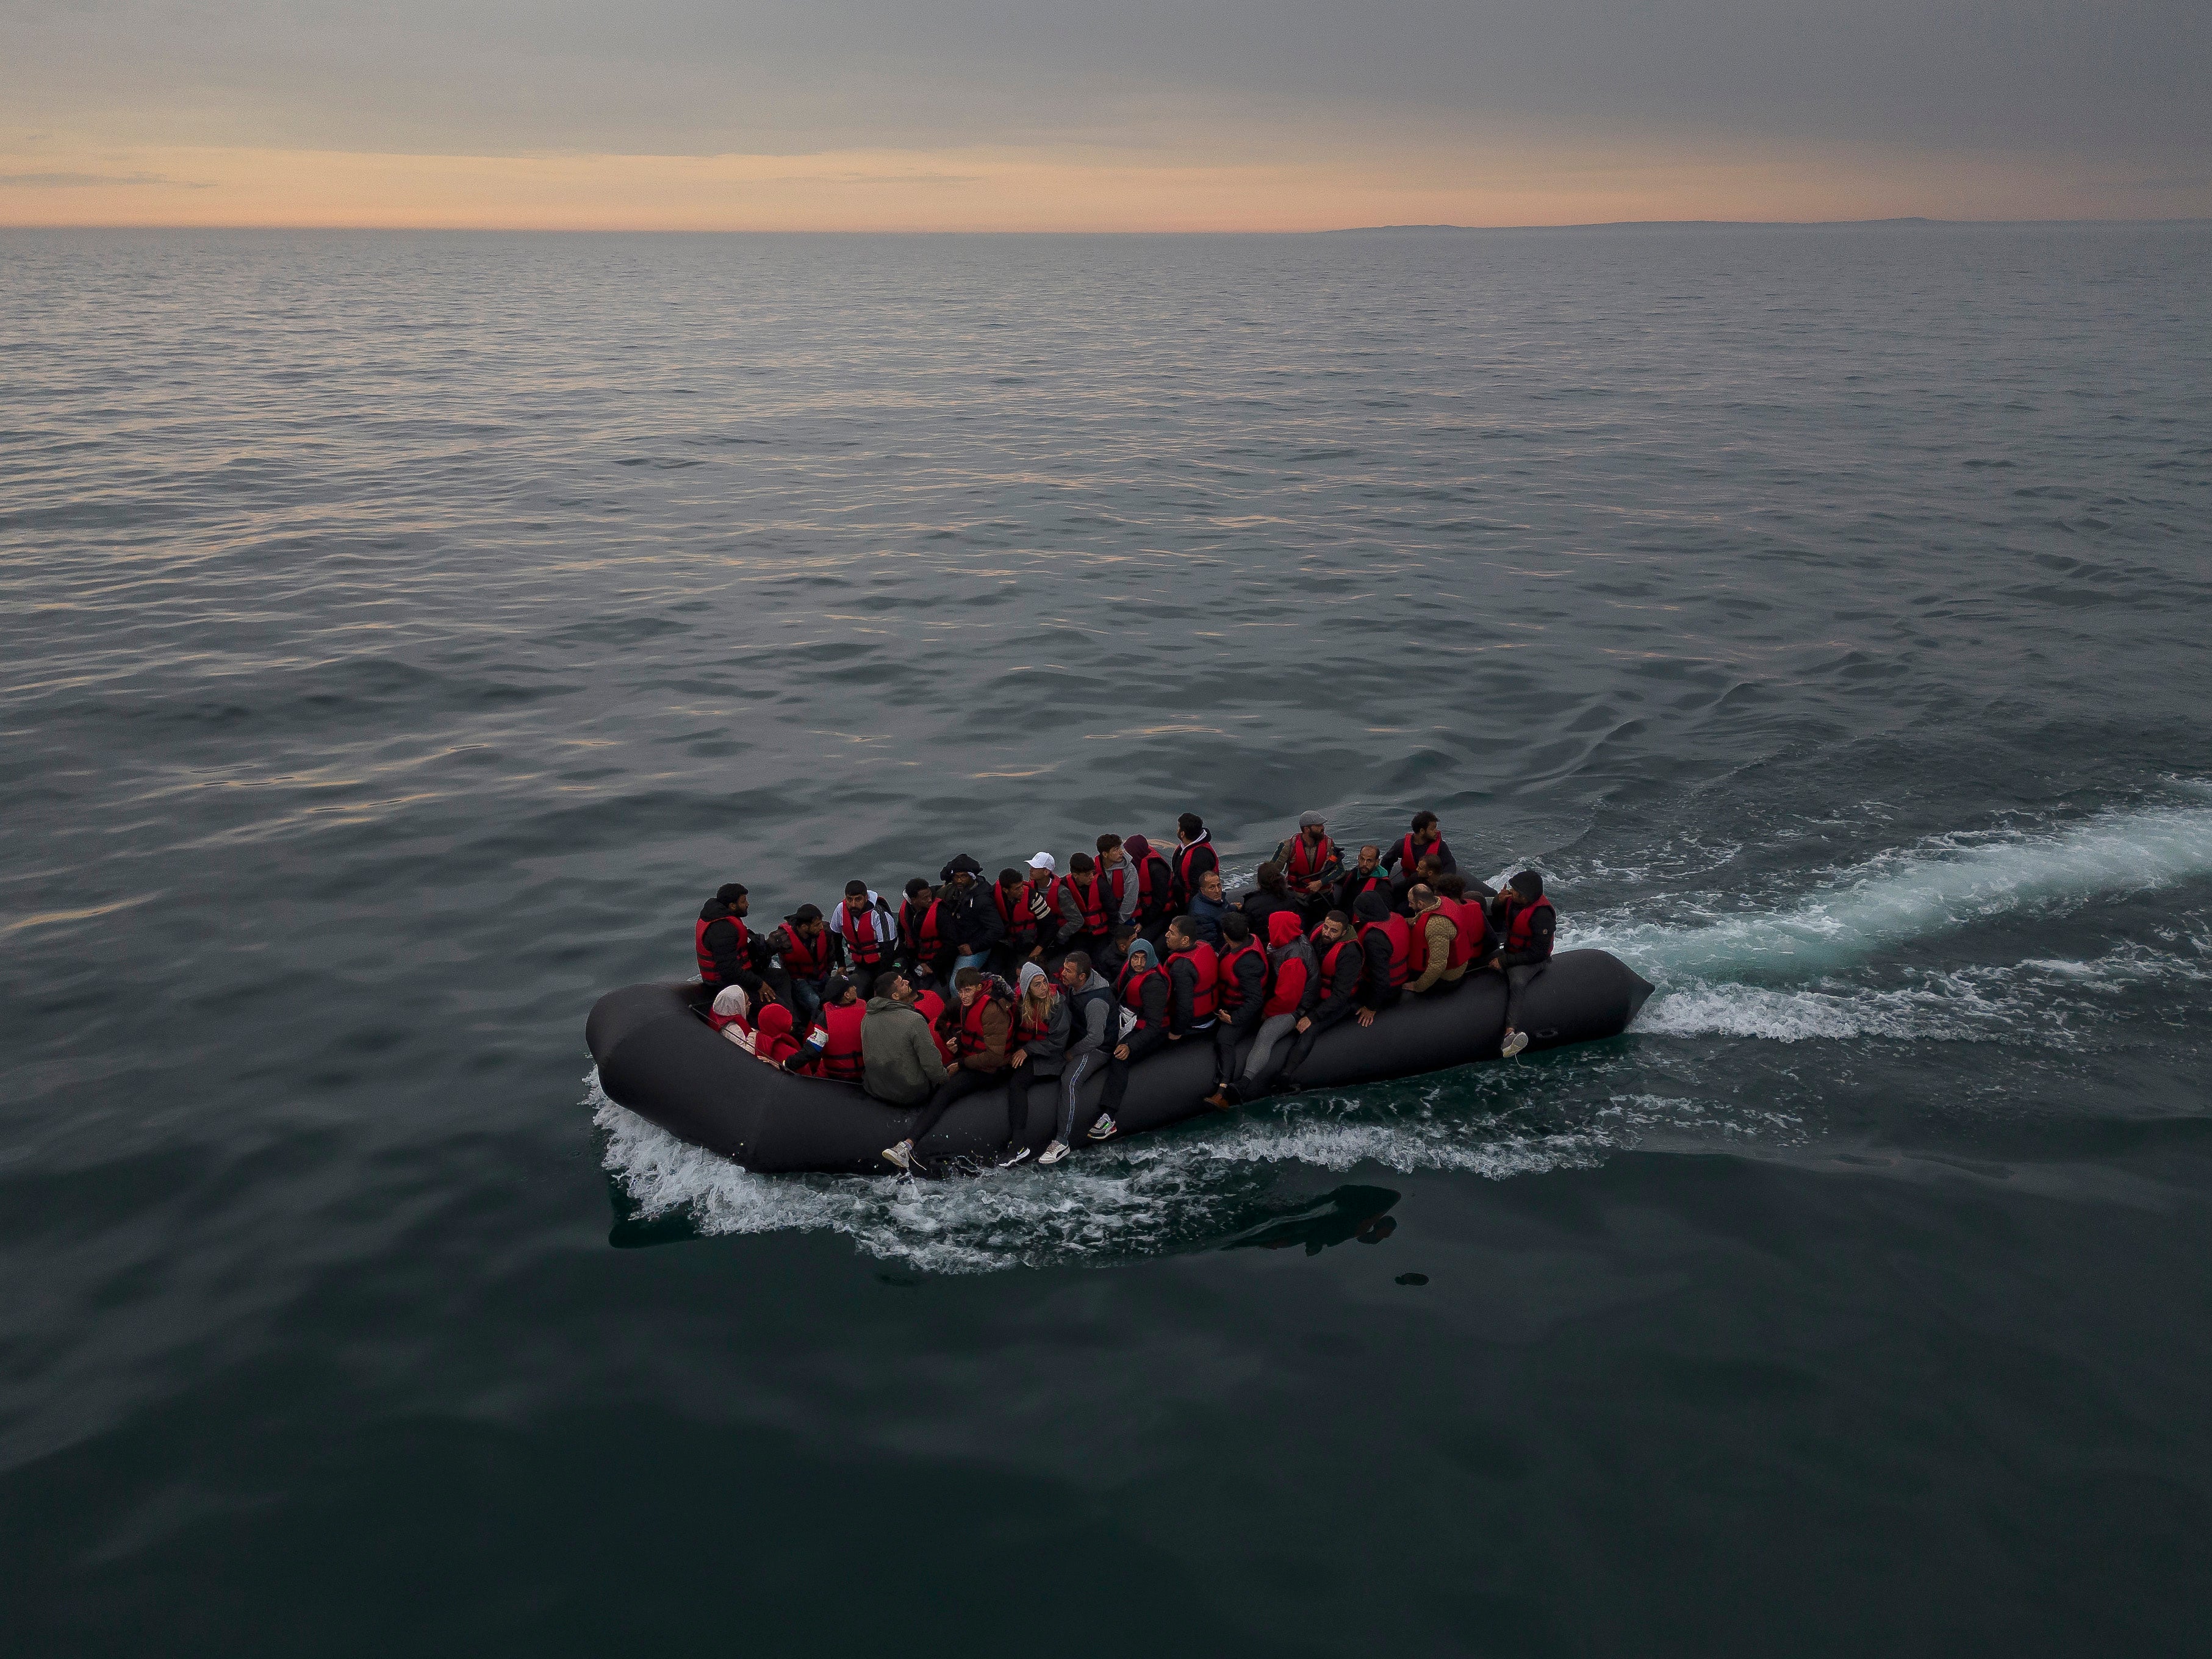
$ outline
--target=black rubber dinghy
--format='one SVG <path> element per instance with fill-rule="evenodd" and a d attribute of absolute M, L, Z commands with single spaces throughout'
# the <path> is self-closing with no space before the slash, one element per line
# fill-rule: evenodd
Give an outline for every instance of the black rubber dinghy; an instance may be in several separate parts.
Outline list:
<path fill-rule="evenodd" d="M 709 988 L 693 983 L 635 985 L 604 995 L 588 1015 L 586 1034 L 606 1096 L 684 1140 L 727 1156 L 755 1172 L 888 1173 L 880 1150 L 903 1138 L 918 1112 L 884 1105 L 851 1084 L 794 1076 L 758 1060 L 714 1033 L 702 1018 Z M 1506 991 L 1500 975 L 1486 971 L 1441 995 L 1404 998 L 1365 1029 L 1348 1018 L 1323 1033 L 1300 1073 L 1304 1087 L 1340 1087 L 1421 1074 L 1498 1056 Z M 1605 951 L 1561 951 L 1527 990 L 1522 1017 L 1532 1051 L 1620 1036 L 1653 988 Z M 1134 1065 L 1117 1119 L 1124 1133 L 1150 1130 L 1212 1112 L 1203 1099 L 1213 1088 L 1214 1050 L 1211 1033 L 1200 1033 Z M 996 1085 L 957 1101 L 919 1151 L 928 1159 L 990 1156 L 1006 1132 L 1006 1091 Z M 1057 1082 L 1040 1078 L 1029 1089 L 1029 1144 L 1041 1150 L 1051 1137 L 1059 1108 Z M 1085 1080 L 1079 1128 L 1088 1122 L 1103 1076 Z"/>

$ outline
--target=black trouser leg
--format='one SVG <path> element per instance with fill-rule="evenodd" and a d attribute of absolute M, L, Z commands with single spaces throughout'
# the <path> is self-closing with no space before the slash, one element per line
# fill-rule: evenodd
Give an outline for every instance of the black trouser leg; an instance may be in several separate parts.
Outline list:
<path fill-rule="evenodd" d="M 1549 963 L 1516 965 L 1505 970 L 1509 990 L 1504 1027 L 1509 1030 L 1519 1030 L 1523 997 L 1528 986 L 1544 973 Z"/>
<path fill-rule="evenodd" d="M 907 1134 L 918 1148 L 923 1139 L 933 1131 L 951 1105 L 966 1096 L 1000 1082 L 1004 1074 L 963 1068 L 957 1070 L 934 1091 L 915 1126 Z"/>
<path fill-rule="evenodd" d="M 1168 1040 L 1164 1029 L 1140 1029 L 1125 1041 L 1129 1052 L 1127 1060 L 1109 1059 L 1100 1104 L 1103 1111 L 1109 1114 L 1116 1112 L 1126 1091 L 1128 1070 L 1136 1062 L 1165 1047 Z"/>
<path fill-rule="evenodd" d="M 1037 1080 L 1050 1084 L 1056 1079 L 1041 1076 L 1030 1063 L 1008 1069 L 1006 1085 L 1007 1133 L 1004 1146 L 1008 1151 L 1027 1141 L 1030 1085 Z"/>
<path fill-rule="evenodd" d="M 846 969 L 846 975 L 863 1002 L 870 998 L 878 969 L 873 968 L 853 966 Z"/>
<path fill-rule="evenodd" d="M 1351 1013 L 1350 1005 L 1343 1005 L 1334 1014 L 1316 1018 L 1306 1030 L 1297 1035 L 1278 1077 L 1279 1084 L 1286 1089 L 1297 1087 L 1296 1079 L 1322 1033 Z"/>

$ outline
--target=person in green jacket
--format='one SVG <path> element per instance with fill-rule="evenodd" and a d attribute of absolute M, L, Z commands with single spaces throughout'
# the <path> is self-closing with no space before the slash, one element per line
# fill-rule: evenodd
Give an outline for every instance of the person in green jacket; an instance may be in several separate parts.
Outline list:
<path fill-rule="evenodd" d="M 869 1095 L 894 1106 L 908 1108 L 921 1104 L 950 1075 L 925 1017 L 915 1005 L 916 994 L 902 973 L 894 970 L 880 976 L 860 1025 L 864 1089 Z"/>

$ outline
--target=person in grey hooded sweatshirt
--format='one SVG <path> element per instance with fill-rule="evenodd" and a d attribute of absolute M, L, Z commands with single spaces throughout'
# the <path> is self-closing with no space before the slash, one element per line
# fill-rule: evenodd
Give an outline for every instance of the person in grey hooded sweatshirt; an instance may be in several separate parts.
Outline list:
<path fill-rule="evenodd" d="M 1055 1164 L 1071 1150 L 1075 1133 L 1079 1094 L 1085 1079 L 1106 1065 L 1109 1046 L 1119 1040 L 1117 1010 L 1113 991 L 1084 951 L 1070 951 L 1060 968 L 1061 1000 L 1070 1014 L 1060 1074 L 1060 1105 L 1054 1139 L 1039 1159 L 1040 1164 Z M 1116 1128 L 1111 1116 L 1096 1109 L 1087 1132 L 1090 1139 L 1106 1139 Z"/>
<path fill-rule="evenodd" d="M 1019 993 L 1014 1006 L 1008 1047 L 1007 1132 L 1001 1166 L 1008 1167 L 1029 1157 L 1028 1126 L 1030 1092 L 1033 1081 L 1055 1082 L 1060 1074 L 1070 1032 L 1070 1017 L 1066 998 L 1042 968 L 1034 963 L 1024 963 L 1018 973 Z"/>

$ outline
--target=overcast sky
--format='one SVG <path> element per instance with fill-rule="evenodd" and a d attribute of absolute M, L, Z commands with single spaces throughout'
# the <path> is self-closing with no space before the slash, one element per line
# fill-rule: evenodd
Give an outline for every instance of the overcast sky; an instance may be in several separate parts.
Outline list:
<path fill-rule="evenodd" d="M 1969 4 L 1953 0 L 1553 0 L 1539 5 L 1443 0 L 0 0 L 0 222 L 808 224 L 853 228 L 1305 228 L 1382 222 L 1554 222 L 1619 217 L 2169 216 L 2212 214 L 2212 0 Z"/>

